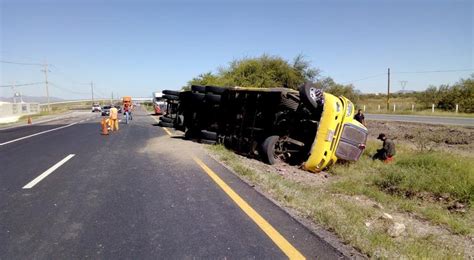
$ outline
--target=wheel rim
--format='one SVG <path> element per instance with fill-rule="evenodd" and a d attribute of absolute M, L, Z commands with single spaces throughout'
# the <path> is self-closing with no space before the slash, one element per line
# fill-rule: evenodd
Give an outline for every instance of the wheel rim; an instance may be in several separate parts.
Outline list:
<path fill-rule="evenodd" d="M 311 99 L 312 99 L 316 101 L 317 97 L 317 89 L 312 87 L 311 86 L 310 91 L 309 89 Z"/>
<path fill-rule="evenodd" d="M 277 159 L 283 160 L 285 159 L 285 155 L 287 150 L 284 146 L 284 143 L 280 141 L 277 141 L 275 145 L 274 158 Z"/>

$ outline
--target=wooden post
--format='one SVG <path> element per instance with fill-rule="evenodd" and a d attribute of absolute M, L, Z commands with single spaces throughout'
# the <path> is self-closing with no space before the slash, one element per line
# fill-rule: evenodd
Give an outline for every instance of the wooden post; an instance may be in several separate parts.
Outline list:
<path fill-rule="evenodd" d="M 387 105 L 387 111 L 389 111 L 389 107 L 390 91 L 390 68 L 388 68 L 388 72 L 387 76 L 388 74 L 387 89 L 387 102 L 386 107 Z"/>

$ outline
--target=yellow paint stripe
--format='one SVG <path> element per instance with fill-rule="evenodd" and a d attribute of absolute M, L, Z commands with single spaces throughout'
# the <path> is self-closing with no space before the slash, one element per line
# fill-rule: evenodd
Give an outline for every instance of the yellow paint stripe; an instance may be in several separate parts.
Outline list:
<path fill-rule="evenodd" d="M 170 136 L 172 136 L 172 134 L 167 128 L 163 127 L 161 128 Z M 151 116 L 158 124 L 159 122 L 159 120 L 153 116 Z"/>
<path fill-rule="evenodd" d="M 167 128 L 163 127 L 162 127 L 165 132 L 170 136 L 172 136 L 172 134 Z"/>
<path fill-rule="evenodd" d="M 229 186 L 215 173 L 205 164 L 199 159 L 193 156 L 193 159 L 209 176 L 240 208 L 244 211 L 281 250 L 291 259 L 305 259 L 305 257 L 294 247 L 274 228 L 257 212 L 242 198 Z"/>

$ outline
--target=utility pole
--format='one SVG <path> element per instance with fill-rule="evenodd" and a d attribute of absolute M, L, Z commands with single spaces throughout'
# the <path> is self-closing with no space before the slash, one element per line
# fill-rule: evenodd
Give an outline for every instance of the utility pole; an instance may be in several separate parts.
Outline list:
<path fill-rule="evenodd" d="M 90 105 L 94 105 L 94 93 L 93 82 L 92 80 L 90 84 L 91 86 L 91 90 L 92 104 Z"/>
<path fill-rule="evenodd" d="M 113 105 L 113 98 L 114 100 L 113 95 L 113 91 L 111 94 L 111 105 Z"/>
<path fill-rule="evenodd" d="M 405 87 L 408 81 L 404 80 L 403 81 L 399 81 L 402 87 L 402 94 L 405 94 Z"/>
<path fill-rule="evenodd" d="M 47 62 L 45 62 L 43 71 L 45 75 L 45 86 L 46 90 L 47 100 L 48 111 L 51 111 L 50 102 L 49 92 L 48 81 L 48 66 Z"/>
<path fill-rule="evenodd" d="M 15 90 L 16 86 L 16 81 L 13 81 L 12 88 L 11 86 L 13 93 L 13 103 L 16 103 L 16 88 Z"/>
<path fill-rule="evenodd" d="M 387 84 L 388 82 L 387 87 L 387 102 L 386 107 L 387 105 L 387 112 L 390 108 L 389 107 L 390 91 L 390 68 L 388 68 L 388 80 Z"/>

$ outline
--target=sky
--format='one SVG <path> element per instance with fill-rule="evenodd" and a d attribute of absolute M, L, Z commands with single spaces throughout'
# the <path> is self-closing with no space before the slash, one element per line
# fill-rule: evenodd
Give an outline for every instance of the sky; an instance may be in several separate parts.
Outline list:
<path fill-rule="evenodd" d="M 422 90 L 430 85 L 451 84 L 474 73 L 473 33 L 474 4 L 471 0 L 420 1 L 355 0 L 313 1 L 272 1 L 258 0 L 234 1 L 230 0 L 210 1 L 163 1 L 39 0 L 0 0 L 0 61 L 0 86 L 44 82 L 43 66 L 6 63 L 49 63 L 50 96 L 72 99 L 90 98 L 90 81 L 94 82 L 96 96 L 106 97 L 127 95 L 147 97 L 154 91 L 166 89 L 179 89 L 195 76 L 225 66 L 234 59 L 259 56 L 263 54 L 276 55 L 291 61 L 295 56 L 302 54 L 325 76 L 329 76 L 339 83 L 353 83 L 356 88 L 365 93 L 387 92 L 387 69 L 391 68 L 391 84 L 394 91 L 401 90 L 404 83 L 407 90 Z M 45 84 L 16 87 L 23 95 L 38 96 L 45 95 Z M 13 89 L 3 87 L 0 91 L 0 96 L 12 97 Z"/>

